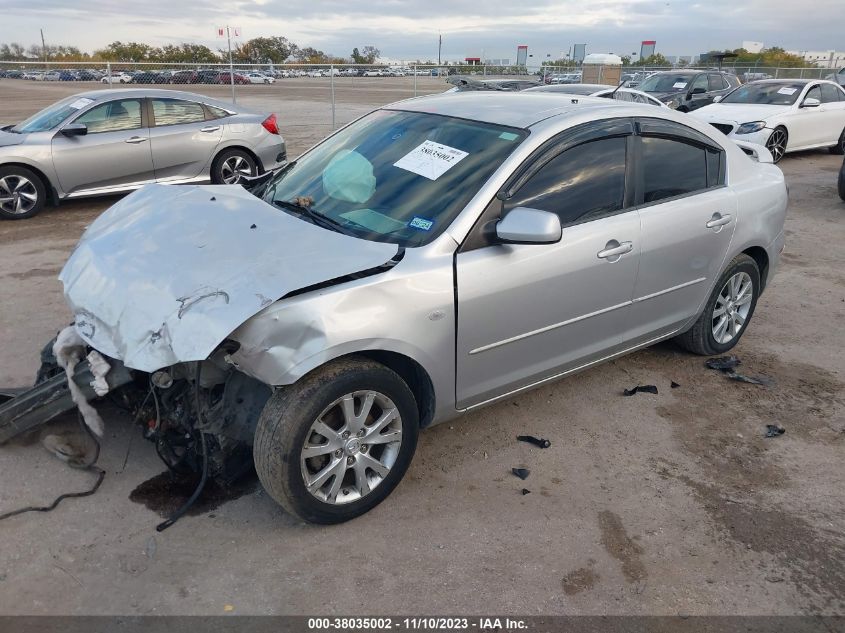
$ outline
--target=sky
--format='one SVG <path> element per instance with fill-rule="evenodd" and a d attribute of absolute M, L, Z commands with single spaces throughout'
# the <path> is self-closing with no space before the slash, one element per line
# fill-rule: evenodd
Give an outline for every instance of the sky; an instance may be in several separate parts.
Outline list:
<path fill-rule="evenodd" d="M 0 42 L 39 43 L 42 27 L 48 44 L 73 45 L 90 52 L 115 40 L 144 42 L 155 45 L 186 42 L 205 44 L 216 50 L 226 45 L 215 37 L 216 27 L 228 24 L 242 28 L 242 38 L 281 35 L 302 46 L 311 46 L 339 56 L 348 56 L 353 47 L 376 46 L 385 58 L 394 60 L 437 59 L 438 33 L 443 35 L 443 59 L 456 60 L 466 57 L 509 58 L 515 61 L 517 44 L 528 45 L 534 63 L 547 57 L 558 58 L 575 43 L 587 43 L 587 53 L 612 52 L 622 55 L 639 52 L 641 40 L 656 39 L 658 52 L 668 55 L 692 55 L 712 49 L 738 48 L 745 39 L 792 50 L 844 50 L 845 42 L 842 18 L 843 0 L 814 0 L 811 5 L 795 0 L 707 0 L 703 1 L 617 0 L 553 0 L 521 2 L 512 0 L 364 0 L 195 0 L 180 3 L 169 0 L 118 1 L 114 0 L 0 0 Z"/>

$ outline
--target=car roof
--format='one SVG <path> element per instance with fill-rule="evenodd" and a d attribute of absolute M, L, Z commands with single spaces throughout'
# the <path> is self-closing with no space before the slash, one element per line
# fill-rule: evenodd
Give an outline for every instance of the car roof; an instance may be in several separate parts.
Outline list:
<path fill-rule="evenodd" d="M 823 81 L 825 80 L 811 79 L 800 79 L 798 78 L 794 79 L 781 78 L 777 79 L 771 79 L 757 80 L 747 83 L 764 84 L 794 84 L 805 85 L 811 82 Z"/>
<path fill-rule="evenodd" d="M 174 90 L 147 88 L 115 89 L 93 90 L 73 95 L 77 97 L 84 97 L 96 101 L 103 101 L 111 99 L 148 97 L 153 98 L 161 98 L 182 99 L 199 102 L 215 106 L 230 112 L 251 114 L 256 112 L 247 108 L 195 93 Z"/>
<path fill-rule="evenodd" d="M 420 97 L 388 105 L 384 109 L 429 113 L 525 129 L 539 122 L 561 114 L 579 113 L 589 109 L 600 110 L 606 108 L 620 107 L 616 102 L 605 98 L 573 95 L 569 99 L 559 93 L 524 92 L 476 92 L 470 91 Z"/>

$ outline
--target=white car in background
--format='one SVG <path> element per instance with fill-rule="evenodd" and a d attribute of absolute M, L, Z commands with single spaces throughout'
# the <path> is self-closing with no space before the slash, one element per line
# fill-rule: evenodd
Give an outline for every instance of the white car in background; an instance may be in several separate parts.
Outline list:
<path fill-rule="evenodd" d="M 566 84 L 544 85 L 529 88 L 524 92 L 540 92 L 567 95 L 579 95 L 612 98 L 618 101 L 629 102 L 668 108 L 667 104 L 647 93 L 629 88 L 598 84 L 582 84 Z"/>
<path fill-rule="evenodd" d="M 101 83 L 107 84 L 111 83 L 114 84 L 118 83 L 123 84 L 131 83 L 133 80 L 133 76 L 127 73 L 123 72 L 112 72 L 110 81 L 108 74 L 100 79 Z"/>
<path fill-rule="evenodd" d="M 256 72 L 252 72 L 245 75 L 251 84 L 270 84 L 275 83 L 275 78 Z"/>
<path fill-rule="evenodd" d="M 845 90 L 834 82 L 823 80 L 782 79 L 751 82 L 737 88 L 717 102 L 694 111 L 690 115 L 711 124 L 735 141 L 743 141 L 766 146 L 776 163 L 788 152 L 829 147 L 832 153 L 845 154 Z"/>

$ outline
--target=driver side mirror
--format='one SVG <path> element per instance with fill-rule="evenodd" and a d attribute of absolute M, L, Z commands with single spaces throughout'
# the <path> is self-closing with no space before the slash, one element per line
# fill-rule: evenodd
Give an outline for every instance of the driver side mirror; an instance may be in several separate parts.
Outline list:
<path fill-rule="evenodd" d="M 62 128 L 61 133 L 65 136 L 69 137 L 82 136 L 87 135 L 88 129 L 86 125 L 82 123 L 72 123 Z"/>
<path fill-rule="evenodd" d="M 805 98 L 801 105 L 802 108 L 807 107 L 817 107 L 820 105 L 820 101 L 815 98 L 807 97 L 809 98 Z"/>
<path fill-rule="evenodd" d="M 522 207 L 517 207 L 508 212 L 496 225 L 496 237 L 500 243 L 513 244 L 550 244 L 560 242 L 562 231 L 559 216 L 552 212 Z"/>

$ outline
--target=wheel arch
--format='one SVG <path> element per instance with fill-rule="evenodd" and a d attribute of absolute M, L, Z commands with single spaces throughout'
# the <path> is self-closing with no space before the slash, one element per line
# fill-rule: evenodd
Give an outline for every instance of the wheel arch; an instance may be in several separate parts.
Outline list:
<path fill-rule="evenodd" d="M 210 165 L 214 166 L 221 155 L 225 152 L 231 150 L 239 150 L 244 152 L 250 156 L 255 162 L 260 173 L 264 173 L 265 169 L 261 160 L 252 150 L 244 145 L 239 144 L 236 142 L 227 145 L 219 146 L 218 147 L 213 158 Z"/>
<path fill-rule="evenodd" d="M 760 274 L 760 279 L 761 283 L 760 294 L 765 290 L 768 275 L 769 263 L 769 256 L 765 249 L 759 246 L 751 246 L 742 251 L 742 254 L 746 254 L 754 260 L 758 267 Z"/>
<path fill-rule="evenodd" d="M 54 206 L 58 205 L 59 199 L 58 191 L 48 176 L 38 167 L 28 163 L 13 160 L 13 161 L 0 163 L 0 167 L 18 167 L 26 169 L 38 176 L 44 186 L 48 196 L 48 201 Z"/>

